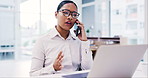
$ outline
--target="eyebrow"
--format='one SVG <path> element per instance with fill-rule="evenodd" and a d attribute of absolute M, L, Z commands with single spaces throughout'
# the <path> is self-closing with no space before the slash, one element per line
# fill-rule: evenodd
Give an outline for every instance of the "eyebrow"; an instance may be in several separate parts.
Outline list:
<path fill-rule="evenodd" d="M 77 11 L 71 11 L 68 9 L 60 9 L 63 10 L 69 10 L 67 11 L 78 13 Z"/>

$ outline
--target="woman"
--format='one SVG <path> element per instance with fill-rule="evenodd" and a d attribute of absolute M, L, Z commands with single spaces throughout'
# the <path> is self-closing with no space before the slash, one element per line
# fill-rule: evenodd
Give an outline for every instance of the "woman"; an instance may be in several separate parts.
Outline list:
<path fill-rule="evenodd" d="M 63 73 L 67 73 L 75 71 L 85 70 L 90 69 L 92 62 L 92 54 L 90 50 L 89 49 L 89 41 L 87 41 L 87 39 L 84 28 L 84 25 L 77 19 L 79 15 L 77 5 L 72 1 L 62 1 L 59 5 L 56 12 L 55 11 L 55 16 L 57 19 L 57 25 L 46 35 L 37 40 L 36 44 L 33 50 L 32 60 L 32 64 L 30 74 L 32 76 L 46 75 L 50 74 Z M 70 30 L 76 22 L 80 28 L 81 34 L 80 32 L 76 38 L 76 36 L 71 34 Z"/>

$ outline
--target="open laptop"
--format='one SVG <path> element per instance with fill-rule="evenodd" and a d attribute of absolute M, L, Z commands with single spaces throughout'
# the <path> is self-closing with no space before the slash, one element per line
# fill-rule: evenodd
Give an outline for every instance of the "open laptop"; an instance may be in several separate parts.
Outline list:
<path fill-rule="evenodd" d="M 86 77 L 91 78 L 103 78 L 116 77 L 120 78 L 127 77 L 129 78 L 132 77 L 138 65 L 146 51 L 147 48 L 148 50 L 148 44 L 144 44 L 142 45 L 104 45 L 100 46 L 98 50 L 97 51 L 92 68 L 91 67 L 90 71 L 80 71 L 68 74 L 63 75 L 62 77 L 67 78 L 82 78 Z"/>

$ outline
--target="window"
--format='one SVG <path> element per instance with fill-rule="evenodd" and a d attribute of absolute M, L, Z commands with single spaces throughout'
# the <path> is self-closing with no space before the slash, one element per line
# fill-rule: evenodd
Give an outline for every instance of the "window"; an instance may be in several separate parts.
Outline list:
<path fill-rule="evenodd" d="M 111 18 L 110 23 L 111 23 L 110 28 L 111 26 L 111 36 L 120 35 L 121 35 L 128 38 L 129 44 L 142 44 L 143 41 L 144 43 L 144 31 L 143 33 L 144 29 L 144 0 L 138 1 L 140 0 L 111 0 L 111 5 L 110 3 L 111 7 L 110 9 L 111 11 L 111 15 L 110 13 Z"/>
<path fill-rule="evenodd" d="M 82 0 L 82 4 L 93 2 L 96 0 Z"/>
<path fill-rule="evenodd" d="M 15 36 L 16 38 L 15 31 L 15 13 L 14 6 L 15 8 L 14 3 L 14 1 L 12 0 L 0 0 L 0 60 L 14 59 L 14 55 L 15 49 L 14 51 L 15 47 Z"/>
<path fill-rule="evenodd" d="M 46 33 L 51 29 L 49 28 L 53 28 L 56 24 L 55 12 L 59 2 L 61 1 L 59 0 L 52 0 L 54 1 L 48 0 L 25 0 L 27 1 L 23 1 L 20 5 L 20 19 L 21 35 L 21 46 L 22 54 L 32 55 L 31 54 L 31 49 L 32 49 L 37 38 L 41 35 Z"/>
<path fill-rule="evenodd" d="M 83 20 L 82 21 L 85 24 L 85 29 L 88 33 L 87 36 L 93 36 L 94 33 L 94 29 L 95 29 L 94 26 L 95 25 L 95 14 L 94 14 L 94 5 L 88 6 L 87 7 L 84 7 L 82 8 L 82 18 Z M 91 19 L 90 21 L 89 19 Z M 89 31 L 89 32 L 88 31 Z"/>

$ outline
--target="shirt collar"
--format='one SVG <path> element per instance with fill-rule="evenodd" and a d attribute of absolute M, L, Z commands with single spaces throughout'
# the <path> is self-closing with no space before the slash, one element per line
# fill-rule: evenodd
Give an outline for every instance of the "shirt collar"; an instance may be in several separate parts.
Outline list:
<path fill-rule="evenodd" d="M 60 35 L 58 31 L 56 30 L 56 26 L 50 30 L 49 35 L 50 38 L 53 38 L 59 35 Z"/>
<path fill-rule="evenodd" d="M 62 38 L 58 31 L 57 32 L 56 25 L 54 28 L 50 30 L 49 35 L 50 38 L 55 38 L 53 37 L 60 36 L 58 37 Z M 74 34 L 69 33 L 69 37 L 68 35 L 67 40 L 71 39 L 72 38 L 74 40 L 76 40 L 76 36 L 72 35 Z"/>

